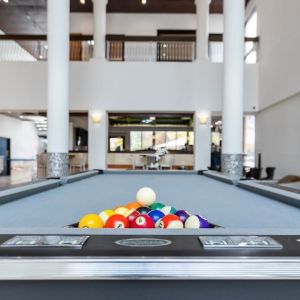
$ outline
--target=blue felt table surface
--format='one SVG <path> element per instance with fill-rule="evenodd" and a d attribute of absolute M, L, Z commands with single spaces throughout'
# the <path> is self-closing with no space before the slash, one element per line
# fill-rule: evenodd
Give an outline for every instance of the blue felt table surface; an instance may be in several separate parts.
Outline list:
<path fill-rule="evenodd" d="M 158 201 L 194 213 L 201 214 L 211 222 L 222 226 L 228 229 L 296 229 L 300 228 L 300 209 L 242 189 L 238 187 L 217 181 L 206 177 L 193 174 L 189 175 L 147 174 L 129 174 L 116 173 L 95 176 L 82 180 L 64 185 L 57 188 L 12 202 L 0 206 L 0 228 L 24 227 L 28 228 L 33 227 L 37 228 L 46 227 L 50 228 L 61 227 L 77 222 L 81 216 L 87 213 L 98 213 L 102 210 L 112 208 L 118 205 L 124 205 L 129 202 L 135 201 L 135 196 L 138 189 L 145 186 L 153 188 L 156 192 Z"/>

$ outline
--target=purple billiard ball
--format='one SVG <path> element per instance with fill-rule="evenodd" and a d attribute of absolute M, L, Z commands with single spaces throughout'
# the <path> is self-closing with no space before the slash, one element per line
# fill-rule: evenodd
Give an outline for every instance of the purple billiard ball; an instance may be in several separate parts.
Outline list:
<path fill-rule="evenodd" d="M 185 228 L 193 229 L 204 228 L 209 228 L 209 223 L 206 219 L 199 215 L 193 215 L 189 217 L 188 217 L 185 223 Z"/>
<path fill-rule="evenodd" d="M 190 215 L 187 211 L 183 210 L 179 210 L 175 212 L 175 215 L 179 217 L 184 224 L 185 222 Z"/>

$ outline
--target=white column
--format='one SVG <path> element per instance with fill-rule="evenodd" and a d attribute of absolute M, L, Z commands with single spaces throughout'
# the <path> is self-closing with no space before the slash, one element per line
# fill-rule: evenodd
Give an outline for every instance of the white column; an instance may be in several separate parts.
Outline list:
<path fill-rule="evenodd" d="M 209 27 L 209 9 L 211 1 L 212 0 L 196 0 L 197 18 L 196 42 L 197 55 L 197 57 L 196 55 L 197 60 L 208 60 L 209 56 L 208 55 L 208 49 Z"/>
<path fill-rule="evenodd" d="M 224 0 L 224 87 L 223 110 L 223 121 L 222 160 L 222 168 L 224 173 L 234 177 L 238 177 L 242 175 L 243 156 L 243 121 L 244 75 L 244 33 L 245 11 L 245 0 Z"/>
<path fill-rule="evenodd" d="M 211 163 L 211 130 L 210 126 L 211 122 L 211 112 L 196 112 L 194 118 L 194 153 L 195 161 L 194 170 L 206 170 L 210 167 Z M 199 119 L 204 119 L 202 118 L 206 118 L 206 124 L 201 124 Z"/>
<path fill-rule="evenodd" d="M 93 58 L 96 59 L 105 59 L 106 51 L 106 12 L 107 0 L 93 0 L 94 22 L 94 47 Z"/>
<path fill-rule="evenodd" d="M 69 25 L 70 5 L 69 0 L 52 0 L 47 2 L 48 6 L 47 12 L 48 16 L 48 103 L 47 113 L 48 121 L 48 177 L 62 177 L 68 174 L 68 142 L 69 120 Z"/>

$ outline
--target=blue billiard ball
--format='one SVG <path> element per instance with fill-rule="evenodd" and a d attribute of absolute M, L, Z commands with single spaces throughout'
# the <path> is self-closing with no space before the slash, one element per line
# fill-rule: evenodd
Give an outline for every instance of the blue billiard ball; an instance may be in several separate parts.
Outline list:
<path fill-rule="evenodd" d="M 158 210 L 153 210 L 149 212 L 148 215 L 154 222 L 155 223 L 157 223 L 160 219 L 164 217 L 165 215 L 162 211 Z"/>

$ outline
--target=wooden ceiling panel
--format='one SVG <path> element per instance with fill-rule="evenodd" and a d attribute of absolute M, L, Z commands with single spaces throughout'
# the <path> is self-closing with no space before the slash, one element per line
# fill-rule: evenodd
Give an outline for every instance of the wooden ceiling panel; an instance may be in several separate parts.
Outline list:
<path fill-rule="evenodd" d="M 9 34 L 46 34 L 47 28 L 47 0 L 9 0 L 9 4 L 0 0 L 0 29 Z M 147 4 L 143 5 L 140 0 L 108 0 L 107 12 L 112 13 L 195 13 L 196 11 L 195 0 L 147 0 Z M 92 0 L 85 0 L 85 4 L 81 4 L 79 0 L 70 0 L 70 6 L 71 12 L 93 12 L 93 5 Z M 214 14 L 223 12 L 223 0 L 212 0 L 210 8 L 210 13 Z M 245 0 L 247 4 L 251 0 Z"/>

